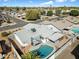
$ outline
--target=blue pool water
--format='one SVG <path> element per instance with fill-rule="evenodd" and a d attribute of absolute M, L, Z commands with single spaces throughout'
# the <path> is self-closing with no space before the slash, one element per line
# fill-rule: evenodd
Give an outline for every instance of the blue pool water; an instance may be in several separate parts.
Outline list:
<path fill-rule="evenodd" d="M 37 53 L 40 57 L 41 58 L 45 58 L 46 57 L 54 50 L 53 47 L 51 47 L 47 45 L 42 45 L 38 50 L 37 48 Z"/>
<path fill-rule="evenodd" d="M 79 35 L 79 27 L 75 27 L 70 30 L 74 32 L 74 33 L 78 33 Z"/>

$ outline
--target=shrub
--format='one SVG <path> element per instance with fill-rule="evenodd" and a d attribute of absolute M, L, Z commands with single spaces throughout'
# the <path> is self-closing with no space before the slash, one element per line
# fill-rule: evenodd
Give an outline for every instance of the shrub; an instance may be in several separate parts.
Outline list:
<path fill-rule="evenodd" d="M 1 35 L 4 37 L 9 35 L 11 33 L 6 32 L 2 32 Z"/>
<path fill-rule="evenodd" d="M 70 16 L 78 16 L 79 15 L 79 11 L 77 10 L 71 10 L 70 12 Z"/>
<path fill-rule="evenodd" d="M 22 55 L 22 59 L 40 59 L 40 57 L 35 54 L 31 52 L 28 53 L 24 55 Z"/>
<path fill-rule="evenodd" d="M 47 16 L 52 16 L 53 14 L 53 12 L 51 11 L 47 11 Z"/>

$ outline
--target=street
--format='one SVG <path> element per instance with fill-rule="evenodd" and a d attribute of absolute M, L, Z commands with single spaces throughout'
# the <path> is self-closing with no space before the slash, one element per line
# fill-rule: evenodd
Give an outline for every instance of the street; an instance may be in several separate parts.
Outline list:
<path fill-rule="evenodd" d="M 8 26 L 0 27 L 0 31 L 3 31 L 16 28 L 21 27 L 27 24 L 28 24 L 28 23 L 18 19 L 14 18 L 10 16 L 7 16 L 13 18 L 11 19 L 15 21 L 13 22 L 17 22 L 15 23 L 17 24 Z M 5 16 L 6 16 L 6 15 L 5 14 Z"/>

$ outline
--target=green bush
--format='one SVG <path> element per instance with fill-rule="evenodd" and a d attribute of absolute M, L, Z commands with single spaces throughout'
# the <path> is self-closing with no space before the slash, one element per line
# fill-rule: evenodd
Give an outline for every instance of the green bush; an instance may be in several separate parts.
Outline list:
<path fill-rule="evenodd" d="M 22 55 L 22 59 L 40 59 L 40 57 L 35 54 L 31 52 L 28 53 L 24 55 Z"/>
<path fill-rule="evenodd" d="M 52 16 L 53 14 L 53 12 L 51 11 L 47 11 L 47 16 Z"/>
<path fill-rule="evenodd" d="M 10 32 L 3 32 L 0 34 L 4 37 L 8 36 L 8 35 L 12 33 Z"/>
<path fill-rule="evenodd" d="M 70 12 L 70 16 L 78 16 L 79 15 L 79 11 L 77 10 L 71 10 Z"/>

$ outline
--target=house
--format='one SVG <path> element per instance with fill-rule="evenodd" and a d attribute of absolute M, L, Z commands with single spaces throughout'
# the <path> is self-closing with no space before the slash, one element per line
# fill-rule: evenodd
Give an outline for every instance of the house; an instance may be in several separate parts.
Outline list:
<path fill-rule="evenodd" d="M 37 48 L 33 48 L 39 46 L 40 48 L 40 44 L 44 44 L 52 46 L 55 46 L 51 44 L 53 44 L 58 41 L 58 40 L 64 36 L 64 34 L 62 34 L 62 32 L 58 29 L 52 25 L 48 25 L 38 24 L 30 24 L 32 23 L 25 25 L 22 30 L 15 32 L 9 36 L 9 40 L 11 41 L 15 48 L 16 49 L 21 52 L 19 53 L 21 54 L 22 52 L 22 54 L 26 53 L 30 50 L 32 50 L 32 48 L 35 49 Z"/>

